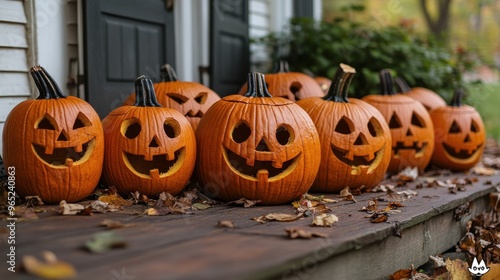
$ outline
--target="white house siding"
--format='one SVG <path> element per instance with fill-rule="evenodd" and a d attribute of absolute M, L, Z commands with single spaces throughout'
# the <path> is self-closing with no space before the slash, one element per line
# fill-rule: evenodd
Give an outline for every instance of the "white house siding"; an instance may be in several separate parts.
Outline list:
<path fill-rule="evenodd" d="M 253 39 L 262 37 L 268 35 L 271 31 L 271 0 L 249 0 L 249 36 Z M 265 72 L 268 67 L 269 59 L 269 55 L 267 51 L 263 45 L 251 44 L 250 47 L 250 51 L 251 55 L 250 60 L 252 71 L 256 71 Z"/>
<path fill-rule="evenodd" d="M 19 103 L 29 98 L 32 94 L 28 70 L 33 59 L 31 54 L 30 41 L 31 25 L 28 25 L 28 17 L 31 8 L 30 3 L 18 0 L 0 0 L 0 98 L 0 131 L 3 131 L 4 123 L 10 111 Z M 0 154 L 2 151 L 2 143 L 0 138 Z"/>

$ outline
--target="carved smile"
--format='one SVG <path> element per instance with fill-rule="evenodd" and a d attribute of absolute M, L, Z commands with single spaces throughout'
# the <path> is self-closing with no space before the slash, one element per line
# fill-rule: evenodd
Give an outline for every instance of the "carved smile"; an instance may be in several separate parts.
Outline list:
<path fill-rule="evenodd" d="M 448 156 L 460 159 L 468 159 L 476 156 L 476 155 L 480 150 L 482 144 L 479 144 L 476 149 L 472 150 L 464 149 L 457 150 L 454 148 L 450 146 L 445 143 L 442 143 L 443 147 L 448 155 Z"/>
<path fill-rule="evenodd" d="M 137 155 L 126 152 L 123 152 L 123 159 L 125 163 L 130 170 L 134 171 L 136 175 L 145 178 L 161 178 L 166 177 L 175 172 L 179 169 L 183 160 L 185 156 L 185 147 L 178 150 L 172 154 L 160 154 L 151 156 L 151 159 L 146 159 L 146 156 L 142 155 Z"/>
<path fill-rule="evenodd" d="M 247 165 L 247 159 L 238 155 L 230 150 L 224 147 L 224 157 L 226 161 L 232 170 L 239 175 L 246 178 L 250 180 L 256 181 L 262 179 L 271 182 L 279 179 L 286 176 L 294 170 L 297 165 L 300 154 L 291 159 L 287 161 L 283 162 L 281 168 L 274 167 L 272 161 L 264 161 L 254 160 L 254 166 Z"/>
<path fill-rule="evenodd" d="M 366 172 L 367 174 L 372 172 L 378 165 L 382 158 L 385 147 L 385 143 L 378 151 L 373 154 L 363 156 L 359 156 L 353 155 L 351 160 L 348 157 L 349 151 L 344 150 L 339 148 L 332 144 L 331 147 L 334 155 L 342 162 L 346 164 L 351 167 L 351 174 L 356 175 L 361 174 L 361 169 L 368 168 Z"/>
<path fill-rule="evenodd" d="M 74 165 L 78 165 L 84 162 L 89 158 L 92 151 L 95 145 L 95 137 L 89 141 L 85 143 L 80 146 L 71 147 L 55 148 L 45 147 L 41 145 L 33 143 L 32 146 L 34 154 L 43 162 L 53 167 L 58 168 L 70 167 Z"/>
<path fill-rule="evenodd" d="M 397 140 L 396 145 L 396 146 L 392 148 L 394 152 L 394 156 L 399 156 L 399 151 L 402 150 L 411 150 L 415 151 L 415 158 L 417 158 L 423 156 L 428 144 L 429 143 L 425 142 L 414 141 L 412 146 L 405 146 L 403 142 Z"/>

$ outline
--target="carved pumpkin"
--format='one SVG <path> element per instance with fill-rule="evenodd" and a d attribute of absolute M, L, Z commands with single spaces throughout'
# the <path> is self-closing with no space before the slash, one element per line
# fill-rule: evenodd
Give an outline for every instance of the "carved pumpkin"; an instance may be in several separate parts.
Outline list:
<path fill-rule="evenodd" d="M 290 100 L 295 101 L 309 97 L 313 97 L 315 96 L 320 97 L 324 96 L 324 92 L 318 83 L 313 78 L 306 74 L 298 72 L 289 72 L 288 63 L 280 61 L 277 65 L 275 73 L 267 74 L 266 73 L 265 80 L 268 90 L 273 97 L 282 97 Z M 239 94 L 243 95 L 248 92 L 248 83 L 245 83 L 240 90 Z"/>
<path fill-rule="evenodd" d="M 3 151 L 5 166 L 11 166 L 16 168 L 16 193 L 23 197 L 37 195 L 46 203 L 57 203 L 63 200 L 74 202 L 81 200 L 90 195 L 99 182 L 103 163 L 104 141 L 103 131 L 100 118 L 90 104 L 76 97 L 70 96 L 66 97 L 50 75 L 41 66 L 34 66 L 29 70 L 40 93 L 36 100 L 26 100 L 17 105 L 10 113 L 5 123 L 3 134 Z"/>
<path fill-rule="evenodd" d="M 470 169 L 480 161 L 485 145 L 485 138 L 486 138 L 484 125 L 480 114 L 472 107 L 468 105 L 462 104 L 463 89 L 457 89 L 449 106 L 441 107 L 431 111 L 430 115 L 434 124 L 435 134 L 435 145 L 434 152 L 432 156 L 431 163 L 439 167 L 449 169 L 455 171 L 461 171 Z"/>
<path fill-rule="evenodd" d="M 364 185 L 368 189 L 375 186 L 384 178 L 391 156 L 391 135 L 388 127 L 382 115 L 376 108 L 361 100 L 353 98 L 347 99 L 349 85 L 355 73 L 355 69 L 342 63 L 333 79 L 333 84 L 324 98 L 315 97 L 304 99 L 297 102 L 311 117 L 316 126 L 320 138 L 322 154 L 320 167 L 315 182 L 310 190 L 322 192 L 338 192 L 347 186 L 356 188 Z"/>
<path fill-rule="evenodd" d="M 407 167 L 417 167 L 421 173 L 428 164 L 431 158 L 434 146 L 434 131 L 432 121 L 428 112 L 422 104 L 414 99 L 402 94 L 395 94 L 391 75 L 389 70 L 382 70 L 380 73 L 382 89 L 381 95 L 368 95 L 362 98 L 375 107 L 381 112 L 388 124 L 391 132 L 392 140 L 392 156 L 388 171 L 394 173 L 398 172 Z"/>
<path fill-rule="evenodd" d="M 168 63 L 161 68 L 162 82 L 158 83 L 154 83 L 154 88 L 158 102 L 162 106 L 175 109 L 183 114 L 188 120 L 195 131 L 202 116 L 203 116 L 210 106 L 220 99 L 219 95 L 207 87 L 199 83 L 184 81 L 178 81 L 175 71 Z M 132 94 L 124 103 L 124 105 L 132 105 L 135 101 L 135 94 Z"/>
<path fill-rule="evenodd" d="M 326 77 L 320 76 L 313 77 L 320 86 L 324 93 L 325 94 L 327 94 L 331 85 L 332 81 Z"/>
<path fill-rule="evenodd" d="M 194 132 L 187 119 L 180 113 L 174 109 L 162 107 L 156 100 L 153 85 L 151 80 L 141 75 L 135 82 L 136 100 L 135 104 L 131 106 L 122 106 L 112 111 L 103 120 L 106 150 L 105 149 L 104 178 L 107 183 L 115 186 L 122 195 L 127 195 L 131 192 L 139 191 L 142 195 L 155 196 L 162 192 L 167 192 L 173 195 L 180 193 L 187 183 L 193 171 L 196 158 L 196 146 Z"/>
<path fill-rule="evenodd" d="M 227 96 L 213 105 L 201 120 L 196 133 L 198 148 L 197 174 L 200 184 L 204 187 L 206 195 L 215 196 L 225 201 L 243 198 L 260 200 L 264 204 L 282 204 L 298 198 L 308 190 L 313 182 L 320 163 L 320 147 L 318 135 L 313 122 L 304 110 L 290 100 L 272 97 L 267 91 L 263 73 L 250 73 L 248 82 L 250 86 L 248 94 Z"/>
<path fill-rule="evenodd" d="M 446 102 L 443 98 L 433 91 L 429 89 L 421 87 L 417 87 L 411 88 L 409 86 L 403 78 L 398 77 L 394 80 L 399 89 L 401 93 L 405 93 L 408 96 L 415 99 L 423 104 L 425 108 L 429 111 L 439 107 L 446 106 Z"/>

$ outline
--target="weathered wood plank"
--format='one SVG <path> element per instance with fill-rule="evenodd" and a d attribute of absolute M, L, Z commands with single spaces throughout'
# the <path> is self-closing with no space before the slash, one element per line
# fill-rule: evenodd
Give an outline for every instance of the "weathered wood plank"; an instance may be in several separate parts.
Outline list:
<path fill-rule="evenodd" d="M 7 97 L 7 96 L 11 97 L 16 96 L 26 96 L 26 97 L 30 96 L 29 78 L 27 73 L 10 73 L 0 72 L 0 97 L 3 96 Z"/>
<path fill-rule="evenodd" d="M 27 23 L 27 19 L 25 13 L 23 3 L 23 1 L 16 1 L 0 0 L 0 22 L 8 22 Z"/>
<path fill-rule="evenodd" d="M 12 109 L 13 108 L 18 104 L 23 101 L 27 99 L 26 97 L 0 97 L 0 122 L 4 122 Z"/>
<path fill-rule="evenodd" d="M 45 249 L 51 249 L 62 259 L 75 265 L 79 273 L 79 279 L 100 278 L 111 279 L 115 273 L 120 274 L 124 268 L 127 275 L 148 279 L 303 279 L 322 279 L 326 276 L 339 275 L 338 279 L 366 279 L 366 275 L 371 275 L 370 279 L 378 279 L 397 269 L 407 267 L 409 262 L 419 266 L 431 254 L 439 253 L 448 248 L 460 238 L 466 221 L 486 207 L 488 193 L 495 189 L 494 184 L 500 181 L 500 176 L 480 177 L 479 182 L 467 187 L 466 191 L 451 195 L 446 188 L 417 189 L 418 195 L 405 201 L 400 213 L 391 215 L 387 223 L 371 224 L 365 217 L 366 213 L 358 211 L 372 198 L 385 196 L 379 193 L 367 193 L 356 197 L 359 203 L 345 202 L 331 204 L 333 211 L 339 218 L 339 222 L 330 228 L 310 228 L 311 217 L 292 222 L 260 224 L 250 219 L 270 212 L 293 213 L 293 208 L 289 205 L 248 208 L 219 205 L 209 210 L 197 211 L 195 215 L 154 217 L 130 215 L 122 212 L 99 214 L 89 217 L 66 217 L 51 213 L 41 215 L 41 220 L 18 224 L 17 233 L 19 247 L 17 253 L 19 257 L 26 254 L 38 254 Z M 137 224 L 135 226 L 116 230 L 128 243 L 129 247 L 102 254 L 90 254 L 80 248 L 92 234 L 104 230 L 97 225 L 106 218 Z M 285 237 L 285 228 L 296 227 L 327 234 L 329 238 L 306 240 L 290 240 Z M 468 201 L 474 201 L 470 209 L 470 213 L 457 222 L 453 220 L 453 209 Z M 215 226 L 218 220 L 230 220 L 236 223 L 236 229 L 220 229 Z M 392 231 L 396 221 L 400 222 L 403 233 L 402 239 L 392 237 Z M 0 278 L 19 279 L 32 279 L 23 274 L 12 275 L 0 270 Z M 366 255 L 381 256 L 370 264 L 366 266 Z M 485 180 L 492 180 L 494 185 L 484 185 Z M 398 258 L 396 263 L 387 264 L 394 258 Z M 335 195 L 326 195 L 331 198 L 339 198 Z M 0 249 L 4 250 L 5 244 L 0 244 Z M 382 268 L 374 271 L 378 264 Z"/>
<path fill-rule="evenodd" d="M 0 22 L 0 34 L 3 34 L 0 37 L 0 47 L 19 48 L 26 48 L 28 47 L 26 35 L 26 28 L 24 24 L 20 24 Z"/>
<path fill-rule="evenodd" d="M 24 49 L 20 49 L 0 48 L 0 71 L 12 71 L 27 72 L 28 68 L 26 52 Z"/>

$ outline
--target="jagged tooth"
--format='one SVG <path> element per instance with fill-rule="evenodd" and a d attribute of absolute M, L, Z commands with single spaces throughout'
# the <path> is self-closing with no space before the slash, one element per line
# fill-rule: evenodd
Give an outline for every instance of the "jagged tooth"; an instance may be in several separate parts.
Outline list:
<path fill-rule="evenodd" d="M 258 171 L 257 176 L 258 181 L 263 182 L 268 181 L 269 172 L 266 169 L 262 169 Z"/>
<path fill-rule="evenodd" d="M 354 159 L 354 155 L 352 151 L 348 151 L 345 155 L 344 157 L 351 161 Z"/>
<path fill-rule="evenodd" d="M 456 154 L 460 153 L 460 150 L 462 150 L 458 147 L 456 147 L 455 146 L 454 151 Z"/>
<path fill-rule="evenodd" d="M 159 179 L 160 173 L 159 175 L 159 170 L 155 168 L 156 169 L 151 169 L 149 173 L 149 175 L 150 175 L 152 179 Z"/>
<path fill-rule="evenodd" d="M 170 161 L 174 160 L 175 158 L 175 152 L 167 152 L 166 157 L 167 160 Z"/>
<path fill-rule="evenodd" d="M 375 158 L 375 154 L 373 153 L 374 154 L 370 154 L 364 157 L 365 160 L 370 161 L 374 159 Z"/>
<path fill-rule="evenodd" d="M 246 164 L 249 166 L 254 166 L 255 159 L 253 158 L 255 157 L 250 157 L 246 159 Z"/>
<path fill-rule="evenodd" d="M 52 147 L 46 146 L 45 149 L 45 154 L 49 154 L 49 155 L 53 154 L 53 152 L 54 148 Z"/>
<path fill-rule="evenodd" d="M 277 160 L 272 162 L 272 166 L 276 168 L 282 168 L 283 162 L 281 160 Z"/>
<path fill-rule="evenodd" d="M 65 165 L 68 167 L 72 167 L 74 162 L 73 159 L 69 158 L 66 158 L 65 161 Z"/>
<path fill-rule="evenodd" d="M 78 144 L 78 145 L 74 147 L 74 151 L 78 153 L 79 153 L 83 151 L 83 147 L 82 144 Z"/>
<path fill-rule="evenodd" d="M 153 155 L 150 153 L 146 153 L 144 156 L 144 160 L 148 161 L 152 161 L 153 159 Z"/>
<path fill-rule="evenodd" d="M 419 149 L 423 147 L 423 141 L 416 141 L 415 144 L 415 146 Z"/>

